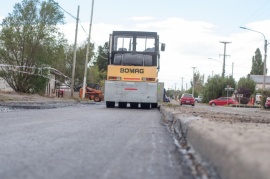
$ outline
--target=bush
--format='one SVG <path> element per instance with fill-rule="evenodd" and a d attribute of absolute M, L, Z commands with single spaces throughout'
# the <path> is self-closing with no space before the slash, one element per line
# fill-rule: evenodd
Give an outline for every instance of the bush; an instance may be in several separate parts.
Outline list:
<path fill-rule="evenodd" d="M 265 108 L 265 104 L 267 96 L 263 95 L 262 95 L 261 99 L 260 104 L 262 108 Z"/>
<path fill-rule="evenodd" d="M 243 104 L 248 104 L 248 103 L 250 100 L 250 98 L 246 97 L 241 97 L 240 99 L 240 103 Z M 236 98 L 237 102 L 239 102 L 239 98 L 237 96 Z"/>

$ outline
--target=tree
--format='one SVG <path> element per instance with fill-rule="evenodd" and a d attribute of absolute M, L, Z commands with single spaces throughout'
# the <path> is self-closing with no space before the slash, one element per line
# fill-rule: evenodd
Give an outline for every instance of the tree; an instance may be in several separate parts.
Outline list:
<path fill-rule="evenodd" d="M 194 74 L 194 96 L 198 96 L 198 94 L 202 94 L 203 90 L 204 80 L 204 75 L 200 75 L 199 71 L 195 71 Z M 190 81 L 191 87 L 188 91 L 188 92 L 192 93 L 193 84 L 193 80 Z"/>
<path fill-rule="evenodd" d="M 87 44 L 86 42 L 77 47 L 76 53 L 76 57 L 75 74 L 74 81 L 75 86 L 78 85 L 83 84 L 84 74 L 85 67 L 86 53 L 87 48 Z M 73 62 L 74 50 L 73 45 L 71 45 L 67 48 L 66 57 L 66 69 L 64 70 L 65 74 L 66 74 L 71 77 L 72 76 Z M 89 55 L 88 59 L 92 59 L 92 58 L 94 55 L 94 45 L 90 43 L 90 47 L 88 55 Z M 88 70 L 87 75 L 89 75 L 89 66 L 87 70 Z M 87 78 L 87 83 L 89 83 L 89 78 Z"/>
<path fill-rule="evenodd" d="M 21 4 L 19 3 L 15 4 L 13 12 L 8 15 L 2 22 L 2 29 L 0 33 L 0 42 L 3 46 L 0 50 L 0 62 L 9 66 L 2 67 L 1 75 L 14 90 L 18 92 L 29 92 L 32 90 L 35 92 L 41 91 L 45 89 L 46 79 L 43 75 L 49 72 L 42 70 L 42 67 L 46 67 L 56 65 L 64 61 L 64 47 L 66 46 L 66 42 L 62 35 L 58 30 L 57 25 L 63 23 L 64 14 L 59 9 L 57 4 L 50 0 L 40 2 L 39 0 L 23 0 Z"/>
<path fill-rule="evenodd" d="M 106 42 L 103 47 L 99 46 L 98 49 L 98 54 L 96 59 L 96 63 L 95 64 L 99 67 L 97 68 L 101 71 L 107 71 L 108 59 L 108 48 L 109 50 L 108 42 Z"/>
<path fill-rule="evenodd" d="M 248 78 L 243 77 L 239 79 L 237 86 L 237 90 L 236 94 L 243 94 L 243 98 L 242 96 L 240 99 L 241 104 L 247 104 L 249 101 L 251 96 L 255 91 L 256 84 L 251 78 L 247 77 Z M 238 97 L 237 100 L 239 101 Z"/>
<path fill-rule="evenodd" d="M 264 67 L 264 63 L 262 61 L 262 56 L 260 51 L 258 47 L 255 52 L 255 56 L 252 57 L 252 68 L 250 74 L 253 75 L 263 75 Z"/>
<path fill-rule="evenodd" d="M 108 42 L 106 42 L 103 47 L 101 46 L 98 47 L 98 53 L 95 59 L 94 66 L 93 65 L 90 69 L 90 75 L 89 79 L 91 83 L 97 83 L 101 85 L 99 86 L 104 86 L 104 82 L 106 79 L 107 74 L 108 56 L 108 48 L 109 50 Z"/>
<path fill-rule="evenodd" d="M 105 79 L 106 75 L 106 71 L 101 71 L 99 70 L 97 65 L 93 65 L 95 66 L 90 67 L 89 73 L 89 77 L 88 81 L 91 83 L 99 84 L 99 85 L 103 87 L 104 86 L 104 82 L 106 78 Z"/>
<path fill-rule="evenodd" d="M 213 76 L 215 77 L 210 77 L 208 78 L 206 83 L 204 87 L 203 94 L 203 102 L 209 102 L 210 100 L 218 98 L 218 97 L 227 96 L 227 92 L 225 89 L 228 85 L 232 88 L 234 88 L 236 87 L 236 83 L 233 77 L 232 76 L 226 77 L 222 77 L 218 75 Z M 231 95 L 231 92 L 228 94 Z"/>

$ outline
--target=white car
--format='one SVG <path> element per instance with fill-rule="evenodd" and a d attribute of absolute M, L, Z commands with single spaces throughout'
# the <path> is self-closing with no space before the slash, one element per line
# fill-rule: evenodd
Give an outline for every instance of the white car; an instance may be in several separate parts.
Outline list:
<path fill-rule="evenodd" d="M 198 102 L 202 102 L 202 96 L 199 96 L 195 98 L 195 101 Z"/>
<path fill-rule="evenodd" d="M 258 93 L 257 93 L 255 97 L 255 104 L 260 104 L 262 95 Z"/>

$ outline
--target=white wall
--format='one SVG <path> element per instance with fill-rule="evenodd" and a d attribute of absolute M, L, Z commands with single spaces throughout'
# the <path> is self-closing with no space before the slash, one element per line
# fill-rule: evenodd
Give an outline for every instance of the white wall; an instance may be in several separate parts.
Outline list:
<path fill-rule="evenodd" d="M 0 91 L 9 92 L 13 92 L 14 91 L 3 78 L 0 78 Z"/>

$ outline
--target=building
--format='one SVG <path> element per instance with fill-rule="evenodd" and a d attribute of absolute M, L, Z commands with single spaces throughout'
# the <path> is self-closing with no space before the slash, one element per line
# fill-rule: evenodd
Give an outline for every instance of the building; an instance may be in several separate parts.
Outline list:
<path fill-rule="evenodd" d="M 0 77 L 0 91 L 7 92 L 13 92 L 14 91 L 4 79 Z"/>
<path fill-rule="evenodd" d="M 264 76 L 262 75 L 250 75 L 250 78 L 255 81 L 256 85 L 256 90 L 264 88 L 263 87 Z M 270 76 L 265 76 L 265 88 L 266 90 L 270 90 Z"/>
<path fill-rule="evenodd" d="M 49 77 L 48 77 L 49 79 L 46 85 L 45 94 L 47 96 L 53 97 L 58 95 L 59 89 L 56 89 L 56 87 L 57 87 L 55 82 L 56 80 L 55 81 L 56 76 L 54 72 L 55 71 L 51 71 Z M 14 92 L 14 91 L 4 79 L 0 77 L 0 91 L 5 92 Z"/>

